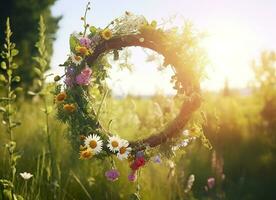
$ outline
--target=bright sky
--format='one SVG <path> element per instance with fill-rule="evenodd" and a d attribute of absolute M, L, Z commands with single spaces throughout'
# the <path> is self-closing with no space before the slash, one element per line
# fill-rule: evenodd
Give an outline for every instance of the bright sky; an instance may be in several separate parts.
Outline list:
<path fill-rule="evenodd" d="M 228 78 L 230 87 L 241 88 L 246 87 L 247 83 L 252 77 L 250 66 L 252 60 L 257 58 L 262 50 L 276 50 L 276 26 L 275 22 L 276 14 L 276 0 L 270 0 L 191 0 L 102 0 L 95 0 L 90 3 L 92 3 L 92 9 L 88 15 L 88 20 L 89 24 L 101 27 L 105 26 L 112 20 L 117 17 L 122 15 L 126 10 L 138 14 L 142 14 L 149 20 L 155 20 L 159 21 L 163 18 L 168 18 L 173 15 L 177 14 L 177 19 L 176 23 L 183 24 L 182 19 L 191 21 L 198 30 L 208 33 L 209 36 L 204 40 L 203 45 L 207 51 L 210 63 L 206 70 L 209 78 L 203 82 L 203 87 L 208 89 L 217 90 L 223 87 L 225 78 Z M 128 94 L 126 93 L 145 95 L 152 94 L 158 91 L 162 90 L 167 93 L 171 93 L 172 91 L 169 79 L 171 73 L 169 70 L 162 72 L 157 72 L 157 64 L 142 62 L 146 55 L 138 50 L 133 56 L 132 61 L 135 65 L 134 72 L 130 73 L 126 71 L 118 71 L 115 66 L 110 73 L 111 77 L 108 84 L 112 85 L 113 91 L 118 94 Z M 63 72 L 57 65 L 64 62 L 69 51 L 69 43 L 68 43 L 70 32 L 82 30 L 80 18 L 83 14 L 87 0 L 58 0 L 52 9 L 53 15 L 63 15 L 57 35 L 57 39 L 54 44 L 54 55 L 52 61 L 52 71 L 60 74 Z"/>

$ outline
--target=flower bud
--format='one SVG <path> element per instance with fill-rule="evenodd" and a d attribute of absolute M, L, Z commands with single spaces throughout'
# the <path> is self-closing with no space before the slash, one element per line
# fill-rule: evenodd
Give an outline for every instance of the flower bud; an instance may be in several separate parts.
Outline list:
<path fill-rule="evenodd" d="M 57 76 L 54 77 L 54 81 L 56 82 L 60 80 L 61 78 L 61 77 L 57 75 Z"/>

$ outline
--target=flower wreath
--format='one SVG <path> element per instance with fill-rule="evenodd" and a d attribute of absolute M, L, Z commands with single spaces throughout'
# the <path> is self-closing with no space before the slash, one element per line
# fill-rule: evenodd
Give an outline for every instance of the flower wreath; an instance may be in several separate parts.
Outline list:
<path fill-rule="evenodd" d="M 184 145 L 196 136 L 200 137 L 203 141 L 207 141 L 198 126 L 190 128 L 188 135 L 183 129 L 187 124 L 193 112 L 200 107 L 201 101 L 199 80 L 199 76 L 200 71 L 194 58 L 194 50 L 190 47 L 194 41 L 192 37 L 185 37 L 186 32 L 179 33 L 173 29 L 169 30 L 164 30 L 158 26 L 156 21 L 148 22 L 143 16 L 139 16 L 126 12 L 125 15 L 112 21 L 108 26 L 102 29 L 90 26 L 86 23 L 86 12 L 90 9 L 88 4 L 84 17 L 81 18 L 84 24 L 84 31 L 80 33 L 75 33 L 70 36 L 70 45 L 71 53 L 65 63 L 61 65 L 65 68 L 64 80 L 64 84 L 57 84 L 55 95 L 55 100 L 57 107 L 57 117 L 63 122 L 68 124 L 69 128 L 69 137 L 74 147 L 80 150 L 80 159 L 89 159 L 93 157 L 102 158 L 108 156 L 116 155 L 121 160 L 128 159 L 132 170 L 129 180 L 134 180 L 136 171 L 151 159 L 152 155 L 149 150 L 162 144 L 168 144 L 172 147 L 180 147 Z M 144 139 L 136 141 L 128 141 L 105 130 L 99 121 L 97 113 L 93 107 L 93 100 L 89 92 L 91 87 L 97 88 L 100 94 L 103 95 L 103 82 L 108 75 L 107 70 L 109 66 L 105 57 L 106 54 L 112 52 L 115 59 L 119 57 L 119 51 L 126 47 L 132 47 L 135 46 L 150 49 L 164 56 L 164 66 L 171 65 L 176 74 L 172 78 L 178 94 L 184 96 L 182 105 L 179 113 L 173 121 L 161 132 Z M 114 168 L 105 174 L 109 180 L 117 180 L 118 173 Z M 61 77 L 55 76 L 55 82 L 61 81 Z M 159 157 L 154 157 L 155 161 L 159 162 Z M 182 142 L 178 143 L 180 137 Z"/>

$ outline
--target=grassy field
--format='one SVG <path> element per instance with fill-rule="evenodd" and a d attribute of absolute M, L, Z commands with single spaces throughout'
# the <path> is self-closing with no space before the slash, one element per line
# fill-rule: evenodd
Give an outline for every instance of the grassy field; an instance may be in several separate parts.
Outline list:
<path fill-rule="evenodd" d="M 213 150 L 209 150 L 202 145 L 200 141 L 195 141 L 183 150 L 178 150 L 173 158 L 162 160 L 161 164 L 151 163 L 142 169 L 139 181 L 142 199 L 236 199 L 275 199 L 274 187 L 276 178 L 275 169 L 275 141 L 273 135 L 273 130 L 268 130 L 260 116 L 261 104 L 258 99 L 252 96 L 243 97 L 238 95 L 228 96 L 207 93 L 204 104 L 200 110 L 205 112 L 206 120 L 204 127 L 205 134 L 213 145 Z M 19 109 L 16 116 L 23 123 L 15 130 L 16 152 L 20 157 L 17 161 L 15 185 L 15 193 L 20 194 L 26 199 L 129 199 L 131 193 L 135 192 L 137 185 L 126 180 L 129 170 L 127 163 L 115 162 L 122 175 L 117 182 L 108 182 L 103 175 L 110 166 L 110 161 L 88 160 L 90 161 L 79 160 L 77 153 L 72 148 L 66 137 L 66 125 L 62 124 L 56 120 L 54 109 L 50 115 L 50 127 L 52 154 L 49 153 L 47 138 L 45 131 L 45 116 L 41 109 L 42 104 L 40 99 L 18 102 Z M 105 127 L 112 120 L 109 130 L 128 139 L 142 138 L 155 132 L 165 126 L 177 113 L 178 105 L 171 97 L 156 96 L 148 99 L 143 98 L 127 97 L 123 99 L 115 99 L 111 97 L 104 103 L 101 120 Z M 4 147 L 8 140 L 3 125 L 0 129 L 1 146 L 0 157 L 0 177 L 7 178 L 9 173 L 8 154 Z M 34 175 L 32 179 L 25 181 L 20 177 L 19 172 L 28 171 Z M 214 177 L 216 181 L 214 188 L 206 190 L 207 182 L 209 177 Z M 190 190 L 188 179 L 192 173 L 196 177 Z M 52 97 L 48 97 L 49 105 L 51 105 Z M 54 163 L 50 163 L 52 155 Z"/>

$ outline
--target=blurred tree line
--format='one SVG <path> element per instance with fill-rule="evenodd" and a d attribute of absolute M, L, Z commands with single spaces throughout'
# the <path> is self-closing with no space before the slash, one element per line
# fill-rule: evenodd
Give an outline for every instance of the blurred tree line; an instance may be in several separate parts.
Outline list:
<path fill-rule="evenodd" d="M 261 54 L 260 59 L 259 61 L 254 61 L 252 67 L 254 71 L 255 77 L 255 83 L 254 85 L 256 93 L 262 102 L 263 106 L 261 113 L 261 115 L 265 121 L 266 125 L 271 130 L 275 130 L 276 128 L 276 53 L 272 51 L 266 51 Z"/>
<path fill-rule="evenodd" d="M 61 17 L 56 17 L 52 16 L 50 8 L 55 2 L 57 0 L 0 0 L 0 31 L 0 38 L 1 50 L 3 47 L 5 36 L 4 30 L 7 17 L 10 17 L 11 26 L 13 33 L 12 40 L 15 42 L 20 53 L 19 54 L 16 61 L 21 67 L 19 68 L 18 73 L 22 78 L 21 83 L 26 92 L 31 86 L 36 75 L 32 69 L 34 68 L 35 62 L 33 59 L 38 53 L 35 45 L 38 40 L 38 23 L 41 14 L 44 17 L 47 28 L 46 33 L 46 44 L 49 54 L 47 58 L 49 62 L 53 51 L 53 43 L 55 39 L 55 35 L 58 28 L 58 23 Z M 49 69 L 49 64 L 46 68 Z"/>

